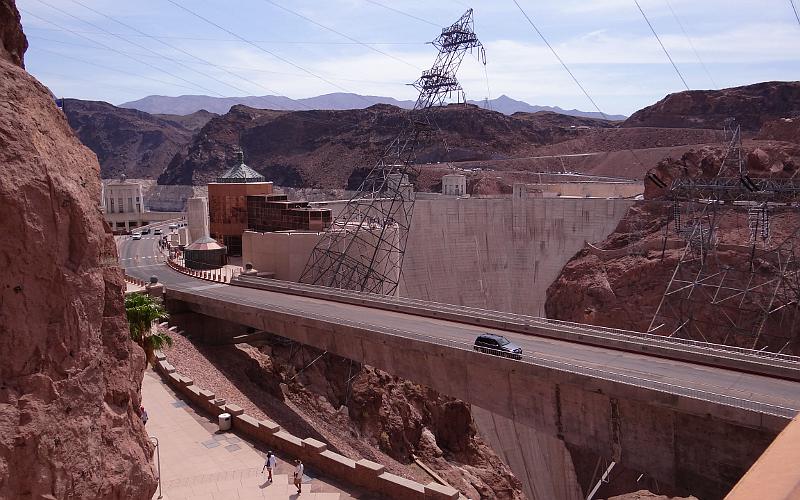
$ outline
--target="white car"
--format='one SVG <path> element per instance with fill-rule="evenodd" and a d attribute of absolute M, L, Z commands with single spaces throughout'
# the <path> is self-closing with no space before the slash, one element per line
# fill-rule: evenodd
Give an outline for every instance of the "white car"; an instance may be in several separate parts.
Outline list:
<path fill-rule="evenodd" d="M 141 240 L 142 236 L 140 233 L 135 233 L 132 235 L 132 239 L 135 240 Z"/>

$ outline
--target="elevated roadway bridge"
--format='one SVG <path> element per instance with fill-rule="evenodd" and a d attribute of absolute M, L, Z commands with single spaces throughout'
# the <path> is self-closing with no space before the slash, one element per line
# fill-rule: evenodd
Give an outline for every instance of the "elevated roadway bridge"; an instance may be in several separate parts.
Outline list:
<path fill-rule="evenodd" d="M 597 454 L 702 498 L 722 498 L 800 408 L 800 364 L 797 359 L 693 342 L 664 339 L 655 336 L 407 299 L 393 299 L 283 282 L 244 279 L 238 286 L 201 281 L 177 272 L 151 257 L 158 250 L 154 238 L 141 240 L 119 239 L 120 258 L 128 274 L 145 280 L 154 274 L 167 288 L 166 303 L 174 322 L 210 342 L 223 342 L 244 333 L 249 328 L 270 332 L 374 367 L 424 385 L 560 439 L 573 448 Z M 472 346 L 477 335 L 486 331 L 503 335 L 522 347 L 524 354 L 520 361 L 473 351 Z"/>

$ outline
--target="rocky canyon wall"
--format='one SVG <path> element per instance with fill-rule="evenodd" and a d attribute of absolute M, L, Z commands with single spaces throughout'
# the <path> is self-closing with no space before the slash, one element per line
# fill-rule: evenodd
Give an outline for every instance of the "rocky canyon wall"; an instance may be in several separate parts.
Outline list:
<path fill-rule="evenodd" d="M 0 499 L 150 499 L 156 487 L 150 464 L 151 449 L 143 426 L 136 412 L 144 364 L 143 352 L 129 340 L 123 301 L 124 283 L 111 236 L 106 232 L 98 204 L 100 188 L 99 167 L 96 156 L 78 141 L 54 103 L 50 92 L 23 69 L 22 62 L 26 43 L 13 0 L 0 0 L 0 223 L 0 266 L 2 273 L 0 280 Z"/>

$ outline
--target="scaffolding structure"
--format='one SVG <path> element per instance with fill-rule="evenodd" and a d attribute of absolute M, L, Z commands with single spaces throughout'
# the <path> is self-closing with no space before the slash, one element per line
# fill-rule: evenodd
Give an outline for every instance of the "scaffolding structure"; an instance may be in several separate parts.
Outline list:
<path fill-rule="evenodd" d="M 690 177 L 688 173 L 673 180 L 667 189 L 667 214 L 669 221 L 665 228 L 665 243 L 670 232 L 684 239 L 686 244 L 648 329 L 652 333 L 777 352 L 789 349 L 794 352 L 800 327 L 800 264 L 797 245 L 800 228 L 796 223 L 800 198 L 800 185 L 791 179 L 750 178 L 742 155 L 740 127 L 725 127 L 729 140 L 725 156 L 715 177 L 707 178 Z M 789 230 L 773 235 L 771 220 L 787 219 Z"/>
<path fill-rule="evenodd" d="M 411 84 L 420 92 L 406 126 L 387 148 L 313 250 L 300 281 L 306 283 L 389 295 L 396 294 L 413 211 L 414 198 L 411 183 L 418 175 L 415 153 L 418 145 L 435 129 L 430 109 L 445 104 L 445 100 L 454 93 L 464 102 L 463 90 L 456 78 L 456 73 L 467 51 L 476 50 L 485 65 L 485 52 L 473 29 L 472 9 L 468 9 L 453 25 L 442 29 L 441 33 L 432 43 L 438 50 L 438 55 L 431 69 L 425 70 L 417 81 Z"/>

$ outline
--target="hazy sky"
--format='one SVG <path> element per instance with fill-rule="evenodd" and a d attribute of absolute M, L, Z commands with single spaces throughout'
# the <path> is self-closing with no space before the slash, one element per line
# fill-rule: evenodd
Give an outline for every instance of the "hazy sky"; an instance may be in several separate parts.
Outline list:
<path fill-rule="evenodd" d="M 474 57 L 466 56 L 458 76 L 469 100 L 505 95 L 534 104 L 595 110 L 516 7 L 513 1 L 419 0 L 227 0 L 17 0 L 30 46 L 26 56 L 26 68 L 59 96 L 106 101 L 116 104 L 154 94 L 261 95 L 277 93 L 296 98 L 343 91 L 413 100 L 417 94 L 408 84 L 433 63 L 437 51 L 428 42 L 469 8 L 474 7 L 475 29 L 486 48 L 486 68 Z M 719 88 L 772 80 L 800 80 L 800 26 L 789 0 L 638 0 L 691 89 Z M 604 112 L 628 114 L 684 87 L 632 0 L 517 0 Z M 178 3 L 256 45 L 251 45 L 179 8 Z M 420 19 L 395 12 L 386 5 Z M 280 7 L 292 9 L 306 20 Z M 701 65 L 692 45 L 709 72 Z"/>

